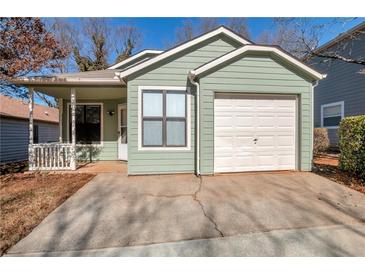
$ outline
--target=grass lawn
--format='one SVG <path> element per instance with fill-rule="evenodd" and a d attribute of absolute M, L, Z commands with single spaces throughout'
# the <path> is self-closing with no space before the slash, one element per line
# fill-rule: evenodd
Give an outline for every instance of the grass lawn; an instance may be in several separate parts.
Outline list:
<path fill-rule="evenodd" d="M 37 226 L 47 215 L 94 177 L 96 175 L 90 174 L 58 174 L 36 173 L 22 174 L 21 173 L 4 175 L 0 176 L 0 208 L 1 212 L 0 233 L 0 255 L 4 254 L 9 248 L 31 232 L 33 228 Z"/>

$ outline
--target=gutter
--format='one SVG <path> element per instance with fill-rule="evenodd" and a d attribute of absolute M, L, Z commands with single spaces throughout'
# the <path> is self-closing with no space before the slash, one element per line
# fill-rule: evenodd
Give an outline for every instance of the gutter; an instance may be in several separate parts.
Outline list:
<path fill-rule="evenodd" d="M 199 176 L 201 175 L 200 168 L 200 86 L 198 82 L 194 81 L 194 79 L 195 75 L 194 75 L 193 71 L 191 71 L 188 76 L 190 83 L 196 87 L 196 141 L 196 175 Z"/>
<path fill-rule="evenodd" d="M 118 86 L 120 85 L 120 81 L 113 79 L 108 80 L 104 79 L 96 79 L 74 78 L 59 78 L 51 77 L 53 78 L 47 77 L 26 77 L 22 78 L 15 78 L 10 81 L 14 84 L 23 85 L 72 85 L 76 86 L 89 85 L 93 85 L 97 86 L 102 85 L 114 85 Z"/>

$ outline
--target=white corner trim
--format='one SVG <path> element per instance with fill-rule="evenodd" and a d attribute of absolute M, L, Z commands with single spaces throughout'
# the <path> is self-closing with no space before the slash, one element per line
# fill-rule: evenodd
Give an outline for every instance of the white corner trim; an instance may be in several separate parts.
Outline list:
<path fill-rule="evenodd" d="M 90 102 L 79 102 L 81 103 L 76 103 L 76 105 L 100 105 L 101 107 L 101 131 L 100 135 L 101 139 L 100 144 L 76 144 L 77 147 L 85 147 L 89 146 L 98 147 L 102 147 L 104 144 L 104 133 L 103 135 L 104 129 L 104 121 L 103 123 L 104 118 L 103 103 L 101 102 L 94 102 L 96 103 Z M 67 142 L 70 142 L 69 137 L 69 112 L 70 102 L 68 102 L 67 105 L 67 120 L 66 129 L 67 135 L 65 139 L 64 137 L 64 141 L 67 140 Z"/>
<path fill-rule="evenodd" d="M 121 66 L 130 62 L 138 58 L 147 54 L 156 54 L 156 55 L 161 53 L 164 51 L 156 50 L 144 50 L 122 61 L 107 68 L 108 69 L 116 69 Z"/>
<path fill-rule="evenodd" d="M 325 127 L 324 124 L 324 108 L 333 106 L 337 106 L 340 105 L 341 107 L 341 119 L 345 118 L 344 117 L 344 101 L 337 101 L 339 102 L 335 102 L 326 104 L 322 104 L 321 107 L 321 127 L 322 127 L 330 129 L 337 129 L 340 127 L 338 126 L 329 126 Z"/>
<path fill-rule="evenodd" d="M 310 74 L 314 77 L 319 80 L 325 78 L 326 76 L 325 74 L 321 74 L 308 66 L 297 60 L 288 54 L 275 47 L 265 46 L 251 45 L 247 45 L 233 51 L 202 66 L 197 69 L 190 71 L 190 74 L 195 77 L 208 70 L 217 66 L 218 65 L 238 56 L 246 52 L 251 51 L 269 52 L 281 57 L 286 60 Z"/>
<path fill-rule="evenodd" d="M 186 120 L 187 126 L 187 138 L 186 147 L 143 147 L 142 144 L 142 90 L 167 90 L 187 91 L 187 87 L 177 86 L 138 86 L 138 143 L 138 151 L 187 151 L 191 150 L 191 94 L 187 93 L 187 122 Z"/>
<path fill-rule="evenodd" d="M 252 43 L 244 39 L 238 35 L 227 29 L 223 27 L 221 27 L 214 30 L 196 38 L 181 45 L 166 51 L 157 56 L 153 58 L 119 73 L 117 73 L 118 78 L 123 78 L 136 72 L 144 68 L 162 60 L 171 56 L 186 49 L 204 41 L 220 34 L 223 34 L 235 40 L 243 45 L 251 44 Z"/>

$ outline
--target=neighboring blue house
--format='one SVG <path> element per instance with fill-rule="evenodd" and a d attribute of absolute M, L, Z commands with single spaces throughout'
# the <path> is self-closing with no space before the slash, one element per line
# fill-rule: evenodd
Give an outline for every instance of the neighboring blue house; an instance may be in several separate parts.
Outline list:
<path fill-rule="evenodd" d="M 0 164 L 28 160 L 29 128 L 29 116 L 28 103 L 21 100 L 18 100 L 4 95 L 0 95 Z M 34 105 L 34 135 L 33 139 L 34 143 L 46 143 L 59 141 L 59 132 L 58 109 L 40 105 Z"/>
<path fill-rule="evenodd" d="M 330 142 L 332 146 L 337 146 L 338 140 L 338 129 L 341 119 L 347 116 L 352 116 L 365 114 L 365 68 L 363 65 L 350 63 L 338 60 L 332 60 L 316 57 L 307 60 L 307 62 L 320 71 L 327 74 L 326 78 L 318 83 L 314 93 L 314 126 L 328 128 Z M 365 60 L 365 22 L 364 22 L 335 38 L 318 49 L 317 52 L 338 52 L 342 55 L 353 58 Z"/>

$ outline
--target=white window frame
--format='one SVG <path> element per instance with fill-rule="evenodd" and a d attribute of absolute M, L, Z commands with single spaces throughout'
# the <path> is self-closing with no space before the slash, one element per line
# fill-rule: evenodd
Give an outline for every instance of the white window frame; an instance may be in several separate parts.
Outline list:
<path fill-rule="evenodd" d="M 86 103 L 81 102 L 80 103 L 76 103 L 76 105 L 100 105 L 101 110 L 101 124 L 100 143 L 98 144 L 76 144 L 77 147 L 91 147 L 89 146 L 98 147 L 102 147 L 104 144 L 104 138 L 103 131 L 104 133 L 103 119 L 104 121 L 103 103 L 99 102 L 84 102 Z M 67 103 L 67 134 L 66 139 L 67 137 L 67 142 L 70 143 L 69 134 L 69 125 L 70 119 L 69 114 L 70 116 L 69 110 L 71 103 Z"/>
<path fill-rule="evenodd" d="M 138 86 L 138 151 L 187 151 L 191 150 L 191 95 L 187 91 L 187 87 L 177 86 Z M 183 91 L 187 92 L 187 99 L 186 103 L 187 115 L 186 121 L 187 125 L 186 126 L 187 130 L 186 134 L 187 134 L 186 147 L 143 147 L 142 144 L 142 94 L 143 90 L 155 90 L 178 91 Z"/>
<path fill-rule="evenodd" d="M 327 128 L 330 129 L 337 129 L 340 127 L 338 126 L 324 126 L 324 118 L 328 118 L 329 117 L 324 117 L 324 108 L 329 107 L 336 106 L 340 105 L 341 107 L 341 119 L 345 118 L 344 117 L 344 101 L 337 101 L 339 102 L 335 102 L 321 105 L 321 127 Z"/>

